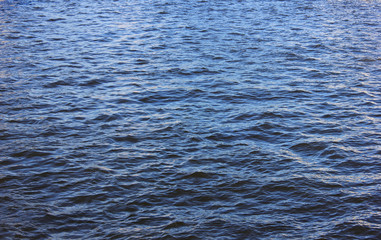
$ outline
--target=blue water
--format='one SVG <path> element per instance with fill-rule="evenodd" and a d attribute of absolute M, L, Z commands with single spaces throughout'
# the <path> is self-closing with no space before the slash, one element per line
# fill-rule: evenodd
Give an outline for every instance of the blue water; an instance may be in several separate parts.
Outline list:
<path fill-rule="evenodd" d="M 233 0 L 208 1 L 142 0 L 48 0 L 2 0 L 0 4 L 0 239 L 346 239 L 381 239 L 381 2 L 374 0 L 291 0 L 287 1 Z"/>

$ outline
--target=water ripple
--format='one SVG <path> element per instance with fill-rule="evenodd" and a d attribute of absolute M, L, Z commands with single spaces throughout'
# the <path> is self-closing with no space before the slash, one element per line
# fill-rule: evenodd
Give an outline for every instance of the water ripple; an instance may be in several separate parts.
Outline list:
<path fill-rule="evenodd" d="M 194 0 L 183 2 L 169 0 L 139 1 L 61 1 L 0 0 L 0 215 L 0 234 L 5 239 L 331 239 L 379 239 L 381 230 L 379 192 L 381 164 L 380 103 L 380 1 L 329 1 L 204 1 Z"/>

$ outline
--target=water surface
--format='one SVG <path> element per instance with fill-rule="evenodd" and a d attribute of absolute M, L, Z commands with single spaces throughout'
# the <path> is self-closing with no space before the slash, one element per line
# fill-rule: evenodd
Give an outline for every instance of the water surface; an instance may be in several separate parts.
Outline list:
<path fill-rule="evenodd" d="M 341 0 L 292 0 L 288 1 L 230 0 L 212 1 L 138 0 L 73 1 L 69 0 L 5 0 L 0 2 L 0 235 L 5 239 L 379 239 L 381 235 L 381 144 L 381 84 L 380 79 L 381 1 Z"/>

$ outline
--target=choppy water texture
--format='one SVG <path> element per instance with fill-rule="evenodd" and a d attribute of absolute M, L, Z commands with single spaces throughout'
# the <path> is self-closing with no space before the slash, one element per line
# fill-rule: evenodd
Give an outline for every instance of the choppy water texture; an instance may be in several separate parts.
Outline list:
<path fill-rule="evenodd" d="M 236 0 L 207 1 L 135 0 L 82 0 L 20 1 L 2 0 L 0 4 L 0 232 L 2 239 L 381 239 L 381 83 L 380 79 L 381 1 L 299 0 L 282 1 Z"/>

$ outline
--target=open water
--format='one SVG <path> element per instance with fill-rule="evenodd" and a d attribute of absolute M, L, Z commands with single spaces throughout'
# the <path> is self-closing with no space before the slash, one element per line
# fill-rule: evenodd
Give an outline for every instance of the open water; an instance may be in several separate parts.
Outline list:
<path fill-rule="evenodd" d="M 373 0 L 291 0 L 287 1 L 233 0 L 188 1 L 166 0 L 48 0 L 0 0 L 0 239 L 381 239 L 381 2 Z"/>

